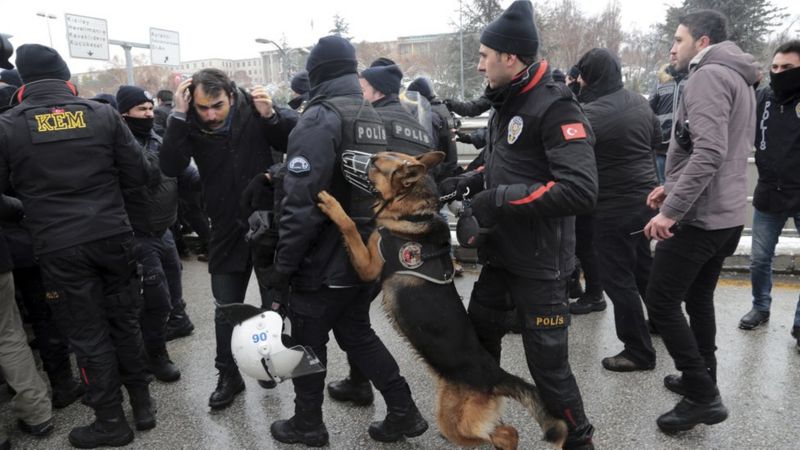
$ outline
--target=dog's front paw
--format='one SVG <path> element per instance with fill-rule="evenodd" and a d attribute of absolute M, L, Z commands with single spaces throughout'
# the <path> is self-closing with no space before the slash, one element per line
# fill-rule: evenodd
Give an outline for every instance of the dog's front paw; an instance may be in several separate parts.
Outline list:
<path fill-rule="evenodd" d="M 325 191 L 321 191 L 318 195 L 319 202 L 318 206 L 332 221 L 338 225 L 341 225 L 348 217 L 338 200 Z"/>

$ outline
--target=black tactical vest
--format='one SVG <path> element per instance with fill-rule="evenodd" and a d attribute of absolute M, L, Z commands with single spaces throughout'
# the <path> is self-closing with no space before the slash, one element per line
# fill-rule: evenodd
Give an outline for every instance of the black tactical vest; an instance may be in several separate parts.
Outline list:
<path fill-rule="evenodd" d="M 383 121 L 386 130 L 387 150 L 406 154 L 412 156 L 416 156 L 425 153 L 434 149 L 436 145 L 428 131 L 407 112 L 400 103 L 392 103 L 375 108 L 375 110 Z"/>
<path fill-rule="evenodd" d="M 346 150 L 355 150 L 373 154 L 386 150 L 387 142 L 387 134 L 380 117 L 369 103 L 360 96 L 353 95 L 328 98 L 316 98 L 311 100 L 305 109 L 310 108 L 313 104 L 320 103 L 337 113 L 342 123 L 342 142 L 338 149 L 339 157 Z M 372 208 L 376 201 L 375 197 L 361 190 L 347 182 L 341 170 L 335 172 L 331 187 L 332 195 L 338 199 L 347 213 L 352 218 L 372 218 L 373 213 Z"/>
<path fill-rule="evenodd" d="M 423 241 L 417 241 L 392 233 L 387 228 L 379 228 L 380 240 L 378 246 L 384 264 L 381 277 L 383 281 L 395 273 L 414 276 L 438 284 L 448 284 L 453 282 L 454 269 L 452 260 L 450 256 L 450 243 L 446 241 L 439 242 Z"/>

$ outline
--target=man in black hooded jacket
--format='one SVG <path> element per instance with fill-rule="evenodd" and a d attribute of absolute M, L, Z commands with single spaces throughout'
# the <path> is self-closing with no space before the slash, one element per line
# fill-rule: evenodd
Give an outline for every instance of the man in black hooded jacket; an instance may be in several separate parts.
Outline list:
<path fill-rule="evenodd" d="M 645 320 L 640 295 L 645 292 L 652 260 L 648 240 L 639 232 L 654 214 L 646 205 L 647 196 L 657 184 L 654 161 L 654 148 L 661 140 L 660 125 L 645 99 L 635 93 L 623 88 L 620 63 L 607 49 L 595 48 L 586 53 L 578 63 L 582 87 L 579 97 L 596 138 L 594 149 L 599 181 L 598 201 L 592 218 L 594 243 L 601 283 L 613 304 L 617 336 L 626 347 L 619 355 L 602 359 L 603 368 L 614 371 L 651 370 L 655 365 L 655 354 Z"/>
<path fill-rule="evenodd" d="M 209 248 L 209 268 L 212 291 L 216 304 L 243 303 L 253 266 L 250 248 L 246 240 L 248 211 L 240 210 L 239 201 L 245 188 L 254 177 L 265 172 L 272 164 L 270 147 L 285 152 L 288 132 L 296 123 L 297 114 L 288 108 L 274 108 L 271 99 L 263 87 L 256 87 L 251 94 L 235 86 L 223 71 L 216 69 L 203 69 L 179 85 L 160 153 L 160 166 L 165 176 L 176 177 L 188 166 L 192 157 L 197 164 L 212 227 Z M 245 387 L 232 356 L 230 341 L 233 326 L 217 310 L 215 314 L 216 348 L 215 365 L 219 372 L 218 383 L 209 400 L 209 406 L 213 409 L 227 408 Z M 262 301 L 268 296 L 262 285 Z"/>

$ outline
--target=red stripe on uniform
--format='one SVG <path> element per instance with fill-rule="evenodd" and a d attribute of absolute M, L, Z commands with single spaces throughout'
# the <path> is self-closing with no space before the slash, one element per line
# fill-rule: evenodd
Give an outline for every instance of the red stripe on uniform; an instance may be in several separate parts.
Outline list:
<path fill-rule="evenodd" d="M 89 385 L 89 382 L 87 374 L 85 368 L 81 368 L 81 373 L 83 377 L 84 381 L 87 386 Z"/>
<path fill-rule="evenodd" d="M 530 203 L 538 199 L 548 191 L 555 185 L 555 181 L 549 181 L 546 185 L 541 187 L 526 197 L 518 200 L 508 202 L 513 205 L 521 205 Z"/>
<path fill-rule="evenodd" d="M 519 94 L 523 94 L 529 91 L 540 81 L 548 67 L 548 64 L 546 60 L 542 60 L 540 66 L 535 74 L 533 78 L 522 90 Z"/>

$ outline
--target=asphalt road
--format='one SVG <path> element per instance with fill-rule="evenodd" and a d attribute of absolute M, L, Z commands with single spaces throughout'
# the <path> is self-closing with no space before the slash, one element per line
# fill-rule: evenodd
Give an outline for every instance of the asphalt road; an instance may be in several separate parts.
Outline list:
<path fill-rule="evenodd" d="M 800 354 L 789 334 L 800 287 L 798 280 L 787 278 L 775 285 L 771 322 L 762 329 L 747 332 L 737 329 L 738 320 L 750 307 L 749 281 L 735 278 L 722 280 L 716 295 L 718 332 L 719 388 L 731 414 L 727 421 L 711 427 L 702 425 L 678 435 L 663 435 L 654 423 L 657 416 L 673 407 L 679 398 L 665 389 L 661 380 L 675 368 L 659 337 L 653 340 L 659 356 L 656 369 L 646 373 L 619 374 L 603 370 L 600 359 L 617 353 L 622 347 L 616 339 L 611 305 L 606 311 L 573 317 L 570 333 L 571 363 L 583 395 L 587 414 L 596 428 L 595 441 L 598 449 L 800 449 Z M 172 357 L 183 373 L 181 381 L 171 384 L 155 382 L 150 386 L 159 408 L 157 429 L 138 433 L 130 448 L 153 449 L 284 449 L 296 447 L 275 443 L 268 432 L 273 420 L 291 417 L 293 410 L 292 382 L 283 383 L 273 390 L 265 390 L 248 378 L 246 391 L 226 410 L 211 413 L 206 403 L 215 385 L 213 303 L 205 263 L 185 260 L 184 291 L 196 329 L 193 335 L 168 344 Z M 326 399 L 323 416 L 330 434 L 330 449 L 441 449 L 454 448 L 438 434 L 434 421 L 434 388 L 430 374 L 386 320 L 378 300 L 373 304 L 372 319 L 377 332 L 394 354 L 422 412 L 432 424 L 424 435 L 394 444 L 382 444 L 371 440 L 366 431 L 371 421 L 383 419 L 386 406 L 377 394 L 375 406 L 356 408 Z M 49 449 L 68 448 L 67 434 L 72 427 L 91 421 L 92 411 L 79 403 L 54 413 L 55 431 L 45 439 L 33 439 L 15 430 L 6 393 L 0 394 L 0 424 L 8 429 L 14 448 Z M 539 429 L 517 403 L 508 402 L 503 418 L 520 430 L 520 449 L 546 449 Z M 519 335 L 508 335 L 505 339 L 502 365 L 509 371 L 530 379 Z M 343 378 L 348 373 L 344 355 L 333 342 L 329 351 L 328 381 Z M 461 295 L 467 300 L 477 272 L 469 271 L 457 283 Z M 251 281 L 248 300 L 256 304 L 257 290 Z"/>

